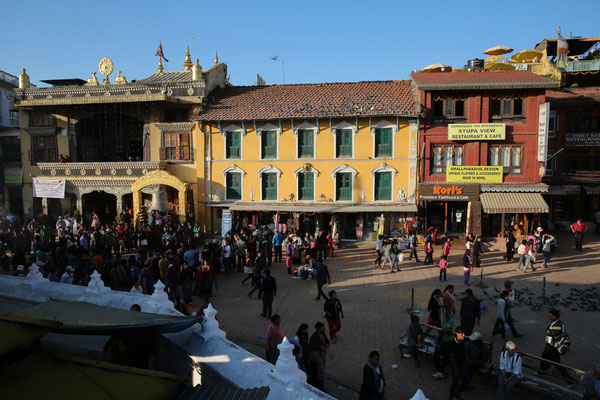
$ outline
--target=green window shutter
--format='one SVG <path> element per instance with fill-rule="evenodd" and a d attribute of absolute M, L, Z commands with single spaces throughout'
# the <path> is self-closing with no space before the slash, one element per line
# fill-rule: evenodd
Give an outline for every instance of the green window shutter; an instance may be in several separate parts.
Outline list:
<path fill-rule="evenodd" d="M 336 200 L 344 201 L 348 201 L 352 200 L 352 173 L 336 173 Z"/>
<path fill-rule="evenodd" d="M 314 135 L 313 130 L 298 130 L 298 137 L 299 149 L 298 153 L 300 158 L 314 158 Z"/>
<path fill-rule="evenodd" d="M 298 173 L 299 185 L 299 200 L 314 200 L 314 175 L 311 171 L 310 173 Z"/>
<path fill-rule="evenodd" d="M 392 185 L 391 172 L 377 172 L 375 175 L 375 200 L 391 200 Z"/>
<path fill-rule="evenodd" d="M 277 200 L 277 173 L 262 173 L 262 200 Z"/>
<path fill-rule="evenodd" d="M 226 175 L 226 184 L 227 200 L 241 200 L 242 196 L 241 189 L 241 173 L 228 172 Z"/>
<path fill-rule="evenodd" d="M 262 158 L 276 158 L 277 154 L 277 144 L 276 139 L 277 141 L 276 131 L 263 131 L 261 135 L 262 137 L 261 150 L 261 154 Z"/>
<path fill-rule="evenodd" d="M 336 131 L 336 157 L 352 157 L 352 129 L 340 129 Z"/>
<path fill-rule="evenodd" d="M 241 158 L 241 136 L 240 132 L 226 132 L 226 158 L 233 158 L 237 159 Z"/>
<path fill-rule="evenodd" d="M 392 128 L 379 128 L 375 130 L 376 149 L 375 150 L 376 152 L 375 157 L 392 157 Z"/>

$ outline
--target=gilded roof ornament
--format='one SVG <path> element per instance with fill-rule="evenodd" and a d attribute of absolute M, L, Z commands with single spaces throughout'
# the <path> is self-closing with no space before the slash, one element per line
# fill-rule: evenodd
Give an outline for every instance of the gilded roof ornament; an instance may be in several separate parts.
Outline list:
<path fill-rule="evenodd" d="M 185 60 L 183 64 L 185 72 L 186 71 L 191 71 L 192 65 L 193 65 L 192 62 L 189 50 L 189 46 L 188 44 L 186 51 Z"/>
<path fill-rule="evenodd" d="M 161 73 L 165 70 L 164 69 L 162 62 L 162 57 L 159 57 L 159 63 L 157 68 L 160 74 Z"/>
<path fill-rule="evenodd" d="M 118 74 L 115 80 L 114 84 L 126 84 L 127 82 L 126 78 L 121 75 L 122 73 L 122 71 L 118 71 L 117 70 Z"/>
<path fill-rule="evenodd" d="M 96 72 L 92 72 L 92 77 L 88 79 L 87 83 L 84 85 L 88 86 L 92 86 L 99 85 L 99 82 L 96 76 Z"/>
<path fill-rule="evenodd" d="M 215 57 L 213 66 L 215 66 L 219 63 L 218 54 L 219 53 L 215 52 Z"/>
<path fill-rule="evenodd" d="M 98 67 L 100 72 L 105 76 L 103 80 L 103 84 L 110 84 L 109 77 L 109 75 L 113 72 L 114 68 L 113 62 L 108 57 L 104 57 L 99 63 Z"/>

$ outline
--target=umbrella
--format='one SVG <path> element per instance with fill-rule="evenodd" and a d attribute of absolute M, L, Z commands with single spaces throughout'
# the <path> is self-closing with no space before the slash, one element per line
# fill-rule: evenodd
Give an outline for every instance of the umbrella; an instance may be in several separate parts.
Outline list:
<path fill-rule="evenodd" d="M 488 57 L 485 60 L 485 62 L 486 64 L 491 62 L 498 61 L 503 61 L 507 60 L 507 58 L 503 56 L 495 55 Z"/>
<path fill-rule="evenodd" d="M 524 50 L 512 55 L 511 59 L 516 62 L 522 62 L 533 59 L 539 57 L 541 58 L 542 54 L 542 52 L 536 50 L 530 49 L 526 50 Z"/>
<path fill-rule="evenodd" d="M 511 70 L 515 70 L 516 66 L 503 62 L 493 62 L 486 64 L 484 68 L 487 70 L 502 70 L 506 71 Z"/>
<path fill-rule="evenodd" d="M 483 52 L 483 54 L 492 55 L 500 55 L 509 53 L 513 51 L 513 49 L 509 47 L 505 46 L 495 46 L 490 48 Z"/>
<path fill-rule="evenodd" d="M 427 66 L 420 71 L 423 72 L 428 72 L 426 73 L 435 72 L 450 72 L 453 68 L 444 64 L 439 63 L 435 63 Z"/>

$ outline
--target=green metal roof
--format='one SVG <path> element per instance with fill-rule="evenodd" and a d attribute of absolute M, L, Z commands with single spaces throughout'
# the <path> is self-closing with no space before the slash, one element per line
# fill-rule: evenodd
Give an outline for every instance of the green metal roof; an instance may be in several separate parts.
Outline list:
<path fill-rule="evenodd" d="M 25 317 L 12 314 L 0 313 L 0 355 L 26 344 L 30 343 L 42 337 L 48 333 L 55 330 L 63 324 L 57 321 Z"/>

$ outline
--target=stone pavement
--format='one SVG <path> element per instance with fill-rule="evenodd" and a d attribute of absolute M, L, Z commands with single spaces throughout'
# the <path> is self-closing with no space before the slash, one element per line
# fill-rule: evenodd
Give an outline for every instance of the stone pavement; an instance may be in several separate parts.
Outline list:
<path fill-rule="evenodd" d="M 453 283 L 457 295 L 464 291 L 462 260 L 465 242 L 455 241 L 451 252 L 448 282 L 439 283 L 437 266 L 429 266 L 405 260 L 401 266 L 402 271 L 394 274 L 372 267 L 375 256 L 373 243 L 350 244 L 336 252 L 336 257 L 327 259 L 333 285 L 323 287 L 325 292 L 335 288 L 343 305 L 345 315 L 337 344 L 332 345 L 333 360 L 328 360 L 326 371 L 333 380 L 326 381 L 326 389 L 339 399 L 355 399 L 362 380 L 362 369 L 370 350 L 377 349 L 381 352 L 383 370 L 387 382 L 386 391 L 388 399 L 409 399 L 420 387 L 431 400 L 447 399 L 450 379 L 436 380 L 430 376 L 434 371 L 432 360 L 424 360 L 422 368 L 415 369 L 411 360 L 401 359 L 397 344 L 410 320 L 406 310 L 410 305 L 410 289 L 415 287 L 415 301 L 424 323 L 427 318 L 426 304 L 433 289 Z M 559 247 L 547 270 L 524 273 L 515 271 L 516 264 L 508 264 L 501 258 L 504 253 L 504 242 L 490 244 L 489 250 L 482 259 L 484 270 L 484 282 L 490 287 L 484 291 L 471 285 L 476 296 L 482 299 L 485 309 L 480 326 L 475 329 L 482 333 L 484 340 L 494 342 L 494 360 L 498 359 L 499 352 L 504 342 L 499 336 L 493 339 L 491 333 L 495 317 L 495 289 L 501 289 L 506 278 L 514 281 L 513 287 L 520 290 L 526 288 L 540 296 L 543 276 L 547 281 L 547 295 L 559 294 L 562 299 L 569 296 L 570 288 L 585 289 L 600 284 L 600 236 L 591 233 L 586 236 L 583 252 L 575 252 L 571 235 L 564 233 L 558 235 Z M 235 272 L 219 277 L 219 290 L 215 292 L 214 304 L 221 327 L 233 341 L 264 357 L 263 338 L 269 321 L 259 315 L 262 310 L 262 302 L 255 297 L 248 299 L 249 284 L 241 285 L 244 274 Z M 322 319 L 323 301 L 316 301 L 316 282 L 290 278 L 281 262 L 271 267 L 279 288 L 272 309 L 281 316 L 285 336 L 292 337 L 300 323 L 307 322 L 312 335 L 314 324 Z M 600 355 L 600 312 L 572 311 L 573 305 L 566 307 L 558 305 L 573 344 L 563 363 L 588 371 Z M 514 307 L 513 312 L 517 328 L 525 337 L 514 340 L 510 334 L 506 337 L 516 342 L 520 350 L 536 355 L 540 355 L 544 345 L 544 330 L 548 322 L 547 305 L 536 311 L 524 305 Z M 462 396 L 466 399 L 496 399 L 494 386 L 486 385 L 474 379 L 475 390 Z M 479 270 L 475 269 L 471 284 L 479 281 Z M 441 248 L 436 247 L 434 259 L 438 261 Z M 537 399 L 534 395 L 521 393 L 531 399 Z M 393 369 L 391 364 L 397 364 L 399 368 Z"/>

